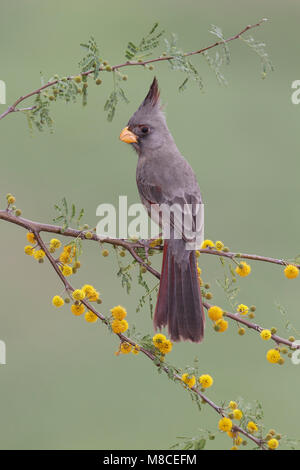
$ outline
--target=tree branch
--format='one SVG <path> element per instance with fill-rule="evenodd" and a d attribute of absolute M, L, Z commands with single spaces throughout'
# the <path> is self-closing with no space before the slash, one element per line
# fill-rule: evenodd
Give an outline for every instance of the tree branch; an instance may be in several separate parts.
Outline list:
<path fill-rule="evenodd" d="M 47 83 L 40 87 L 24 95 L 19 98 L 3 112 L 0 116 L 0 120 L 7 116 L 9 114 L 18 111 L 25 111 L 29 109 L 34 109 L 34 107 L 19 109 L 17 107 L 19 104 L 31 97 L 40 93 L 44 90 L 58 83 L 58 80 L 53 80 Z M 187 57 L 203 53 L 222 44 L 230 42 L 240 38 L 243 34 L 252 29 L 258 27 L 267 20 L 264 18 L 255 24 L 251 25 L 247 25 L 245 28 L 235 35 L 228 38 L 223 41 L 218 41 L 208 46 L 198 50 L 190 52 L 183 54 Z M 169 61 L 175 58 L 172 56 L 163 56 L 143 61 L 127 61 L 127 62 L 112 66 L 111 69 L 113 71 L 126 67 L 130 67 L 143 66 L 157 62 Z M 81 73 L 82 76 L 88 76 L 95 72 L 94 69 Z M 71 80 L 76 76 L 67 76 L 67 81 Z M 99 67 L 99 71 L 101 72 L 105 71 L 105 67 Z"/>

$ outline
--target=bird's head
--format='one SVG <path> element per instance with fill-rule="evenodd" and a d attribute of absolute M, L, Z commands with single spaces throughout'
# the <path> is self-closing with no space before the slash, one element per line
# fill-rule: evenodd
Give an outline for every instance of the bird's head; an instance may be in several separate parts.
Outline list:
<path fill-rule="evenodd" d="M 127 126 L 122 131 L 120 135 L 120 140 L 127 143 L 132 144 L 136 151 L 139 153 L 149 150 L 154 150 L 160 148 L 170 136 L 166 123 L 165 116 L 161 109 L 159 96 L 160 96 L 157 79 L 154 78 L 147 95 L 140 106 L 130 119 Z"/>

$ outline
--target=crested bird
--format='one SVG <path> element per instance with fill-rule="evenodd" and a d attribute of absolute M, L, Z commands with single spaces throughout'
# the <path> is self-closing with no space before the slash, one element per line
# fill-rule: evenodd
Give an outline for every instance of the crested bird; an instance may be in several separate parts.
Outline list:
<path fill-rule="evenodd" d="M 167 126 L 166 119 L 160 103 L 160 95 L 157 79 L 154 78 L 146 97 L 120 134 L 120 140 L 133 146 L 138 155 L 136 174 L 136 180 L 140 198 L 153 220 L 158 213 L 150 209 L 155 206 L 178 207 L 185 213 L 187 207 L 192 220 L 192 226 L 196 233 L 197 240 L 203 240 L 203 220 L 199 229 L 196 223 L 196 216 L 203 205 L 199 186 L 193 170 L 177 148 L 174 140 Z M 169 221 L 169 238 L 164 240 L 163 257 L 160 283 L 154 317 L 154 330 L 160 329 L 167 326 L 170 337 L 173 341 L 185 341 L 200 342 L 203 338 L 205 321 L 195 249 L 188 249 L 188 245 L 192 238 L 187 238 L 179 221 L 180 217 L 173 212 Z M 164 230 L 164 217 L 159 217 L 159 222 Z M 175 235 L 179 232 L 180 236 Z"/>

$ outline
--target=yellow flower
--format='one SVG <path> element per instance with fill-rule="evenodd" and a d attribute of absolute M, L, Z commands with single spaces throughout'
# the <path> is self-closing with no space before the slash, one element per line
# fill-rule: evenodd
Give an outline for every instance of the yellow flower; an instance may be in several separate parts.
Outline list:
<path fill-rule="evenodd" d="M 231 438 L 234 439 L 238 436 L 238 432 L 234 431 L 235 432 L 231 431 L 227 431 L 227 435 Z"/>
<path fill-rule="evenodd" d="M 208 315 L 211 320 L 216 321 L 222 319 L 223 315 L 223 311 L 220 307 L 216 306 L 211 306 L 208 311 Z"/>
<path fill-rule="evenodd" d="M 122 342 L 120 346 L 120 352 L 123 354 L 127 354 L 131 352 L 133 347 L 130 343 L 126 342 Z"/>
<path fill-rule="evenodd" d="M 242 444 L 243 443 L 243 439 L 240 437 L 236 437 L 235 441 L 235 445 L 238 446 Z"/>
<path fill-rule="evenodd" d="M 72 296 L 74 300 L 83 300 L 85 296 L 85 295 L 84 291 L 80 289 L 77 289 L 72 292 Z"/>
<path fill-rule="evenodd" d="M 99 292 L 91 285 L 87 285 L 87 284 L 82 287 L 82 290 L 87 298 L 91 301 L 97 301 L 99 298 Z"/>
<path fill-rule="evenodd" d="M 224 247 L 224 245 L 222 241 L 216 241 L 215 244 L 215 246 L 218 251 L 222 251 Z"/>
<path fill-rule="evenodd" d="M 228 328 L 228 322 L 226 320 L 220 319 L 218 320 L 217 320 L 215 324 L 216 326 L 216 331 L 219 332 L 223 332 L 227 330 Z"/>
<path fill-rule="evenodd" d="M 127 316 L 127 312 L 126 309 L 119 305 L 111 309 L 112 316 L 117 320 L 121 321 L 122 320 Z"/>
<path fill-rule="evenodd" d="M 276 449 L 279 445 L 279 443 L 277 439 L 273 438 L 271 439 L 267 442 L 269 449 L 273 449 L 272 450 Z"/>
<path fill-rule="evenodd" d="M 136 355 L 140 352 L 140 346 L 136 344 L 132 350 L 132 352 L 135 356 Z"/>
<path fill-rule="evenodd" d="M 239 450 L 237 446 L 234 446 L 230 448 L 232 449 L 230 450 L 234 451 Z"/>
<path fill-rule="evenodd" d="M 198 276 L 200 276 L 202 272 L 201 268 L 198 266 L 197 265 Z"/>
<path fill-rule="evenodd" d="M 67 277 L 71 275 L 72 275 L 73 271 L 72 267 L 68 266 L 69 265 L 64 265 L 62 269 L 62 272 L 65 277 Z"/>
<path fill-rule="evenodd" d="M 201 249 L 212 248 L 214 248 L 215 245 L 214 245 L 213 241 L 209 240 L 204 240 L 201 246 Z"/>
<path fill-rule="evenodd" d="M 221 420 L 220 418 L 218 425 L 220 430 L 226 432 L 231 431 L 233 425 L 231 419 L 224 417 Z"/>
<path fill-rule="evenodd" d="M 238 405 L 237 404 L 235 401 L 230 401 L 229 406 L 232 410 L 236 409 Z"/>
<path fill-rule="evenodd" d="M 235 270 L 237 274 L 241 276 L 241 277 L 245 277 L 249 275 L 251 271 L 251 266 L 246 263 L 247 262 L 242 261 L 239 266 L 237 266 Z"/>
<path fill-rule="evenodd" d="M 16 201 L 15 197 L 13 196 L 9 196 L 7 199 L 8 204 L 14 204 Z"/>
<path fill-rule="evenodd" d="M 112 323 L 112 328 L 113 332 L 118 334 L 119 333 L 124 333 L 128 328 L 128 323 L 125 319 L 121 320 L 117 320 L 115 319 Z"/>
<path fill-rule="evenodd" d="M 84 312 L 85 308 L 85 307 L 81 302 L 80 304 L 76 305 L 78 304 L 73 304 L 71 307 L 71 311 L 74 315 L 78 316 L 82 314 Z"/>
<path fill-rule="evenodd" d="M 293 279 L 298 277 L 299 273 L 299 270 L 296 266 L 292 265 L 287 265 L 284 270 L 284 272 L 285 276 L 289 279 Z"/>
<path fill-rule="evenodd" d="M 200 257 L 200 253 L 201 254 L 199 250 L 197 250 L 196 249 L 195 254 L 197 258 Z"/>
<path fill-rule="evenodd" d="M 53 249 L 57 249 L 60 248 L 61 244 L 60 240 L 54 238 L 50 240 L 50 247 L 55 248 Z"/>
<path fill-rule="evenodd" d="M 87 311 L 85 314 L 85 320 L 90 323 L 92 323 L 96 322 L 98 318 L 96 314 L 95 314 L 91 311 Z"/>
<path fill-rule="evenodd" d="M 24 247 L 24 251 L 26 255 L 32 256 L 34 253 L 34 249 L 31 245 L 27 245 Z"/>
<path fill-rule="evenodd" d="M 36 241 L 34 233 L 30 232 L 29 231 L 26 235 L 26 237 L 29 243 L 34 244 L 36 243 Z"/>
<path fill-rule="evenodd" d="M 59 259 L 62 263 L 66 264 L 72 261 L 72 260 L 68 253 L 64 251 L 60 254 Z"/>
<path fill-rule="evenodd" d="M 270 349 L 267 353 L 266 358 L 267 356 L 267 360 L 271 363 L 277 363 L 280 359 L 281 357 L 279 351 L 275 349 Z"/>
<path fill-rule="evenodd" d="M 257 431 L 258 431 L 258 427 L 253 421 L 249 421 L 247 425 L 247 430 L 248 428 L 249 432 L 253 433 Z"/>
<path fill-rule="evenodd" d="M 160 351 L 162 354 L 166 354 L 170 352 L 172 349 L 172 342 L 169 340 L 165 340 L 157 346 Z"/>
<path fill-rule="evenodd" d="M 210 375 L 206 374 L 204 374 L 199 377 L 199 383 L 201 384 L 202 388 L 208 388 L 212 386 L 213 384 L 213 379 Z"/>
<path fill-rule="evenodd" d="M 162 343 L 166 341 L 166 336 L 162 334 L 155 334 L 157 335 L 153 336 L 152 340 L 154 344 L 158 349 Z"/>
<path fill-rule="evenodd" d="M 233 413 L 234 419 L 239 420 L 241 420 L 243 416 L 243 412 L 241 410 L 237 409 L 233 410 Z"/>
<path fill-rule="evenodd" d="M 189 375 L 188 373 L 184 373 L 181 378 L 184 383 L 190 388 L 194 387 L 195 383 L 196 383 L 196 379 L 194 375 Z"/>
<path fill-rule="evenodd" d="M 268 340 L 270 339 L 272 335 L 270 330 L 266 329 L 265 329 L 261 331 L 260 335 L 263 340 Z"/>
<path fill-rule="evenodd" d="M 61 296 L 55 295 L 57 296 L 54 296 L 52 300 L 52 304 L 57 307 L 62 307 L 60 306 L 64 305 L 64 301 Z"/>
<path fill-rule="evenodd" d="M 248 313 L 249 309 L 249 307 L 247 305 L 241 304 L 237 306 L 237 312 L 241 314 L 242 315 L 246 315 Z"/>
<path fill-rule="evenodd" d="M 45 252 L 41 249 L 34 251 L 33 255 L 35 259 L 39 260 L 44 258 L 45 256 Z"/>

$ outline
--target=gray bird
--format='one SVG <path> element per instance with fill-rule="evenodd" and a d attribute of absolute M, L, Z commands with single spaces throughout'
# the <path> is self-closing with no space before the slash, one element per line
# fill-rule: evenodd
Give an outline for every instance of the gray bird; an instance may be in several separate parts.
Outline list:
<path fill-rule="evenodd" d="M 150 215 L 154 219 L 151 206 L 164 204 L 170 207 L 177 204 L 184 212 L 187 204 L 192 215 L 192 228 L 197 230 L 196 223 L 196 215 L 202 202 L 200 190 L 193 170 L 180 153 L 167 126 L 165 117 L 160 105 L 158 84 L 155 77 L 147 95 L 139 108 L 133 115 L 119 136 L 121 140 L 132 145 L 138 154 L 138 160 L 136 174 L 137 185 L 141 200 Z M 205 321 L 202 302 L 195 251 L 186 248 L 191 239 L 186 237 L 184 231 L 179 223 L 178 215 L 173 215 L 170 220 L 170 238 L 164 241 L 163 259 L 160 284 L 154 318 L 154 329 L 167 326 L 172 341 L 188 340 L 199 343 L 203 338 Z M 203 239 L 203 225 L 198 230 L 197 239 Z M 175 234 L 176 230 L 182 231 L 179 239 Z M 160 223 L 164 229 L 164 221 L 160 217 Z"/>

